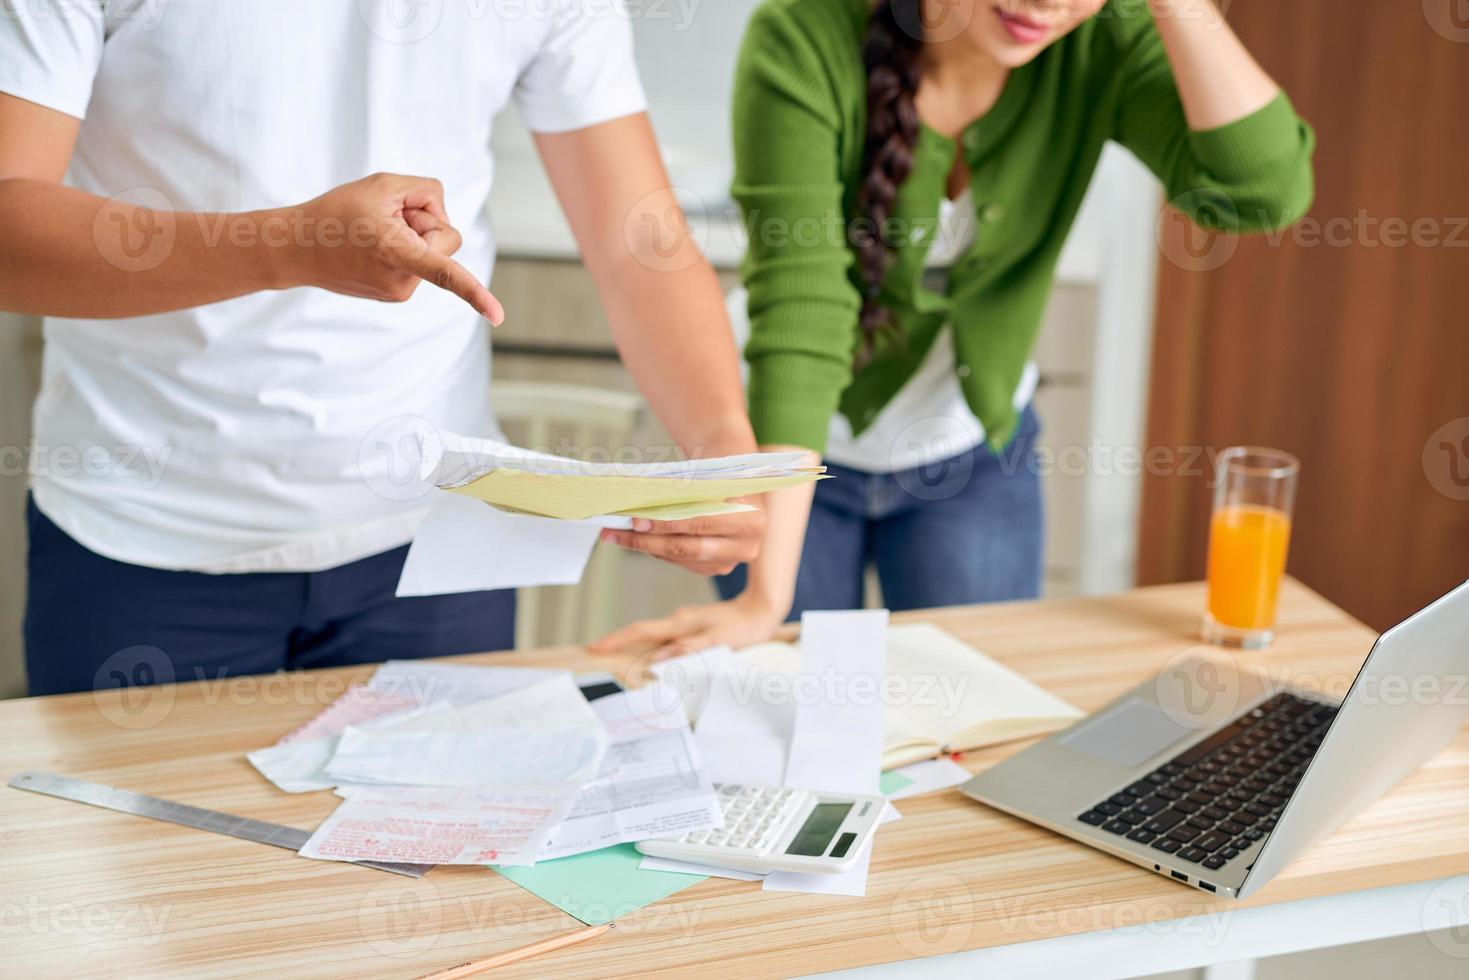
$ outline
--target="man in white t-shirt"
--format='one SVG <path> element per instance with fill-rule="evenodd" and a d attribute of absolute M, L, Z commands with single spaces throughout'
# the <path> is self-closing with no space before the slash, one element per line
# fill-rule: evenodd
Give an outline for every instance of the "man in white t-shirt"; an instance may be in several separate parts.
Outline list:
<path fill-rule="evenodd" d="M 511 643 L 514 598 L 497 592 L 402 600 L 392 597 L 404 553 L 426 503 L 395 492 L 394 458 L 379 449 L 405 419 L 465 433 L 490 433 L 488 324 L 505 316 L 487 282 L 495 253 L 486 205 L 493 173 L 491 121 L 511 101 L 531 131 L 600 292 L 620 350 L 655 411 L 687 453 L 722 454 L 754 449 L 716 279 L 686 237 L 665 241 L 676 205 L 645 115 L 626 12 L 616 3 L 568 0 L 468 3 L 463 0 L 177 0 L 120 4 L 95 0 L 20 0 L 0 10 L 0 310 L 45 315 L 45 361 L 32 450 L 27 661 L 32 693 L 500 648 Z M 753 556 L 764 520 L 758 514 L 645 528 L 634 546 L 709 575 Z"/>

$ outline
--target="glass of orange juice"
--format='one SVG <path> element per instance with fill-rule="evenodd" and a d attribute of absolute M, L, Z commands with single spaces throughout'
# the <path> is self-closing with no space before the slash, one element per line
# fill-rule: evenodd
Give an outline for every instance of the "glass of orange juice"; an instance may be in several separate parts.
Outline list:
<path fill-rule="evenodd" d="M 1207 563 L 1207 607 L 1202 634 L 1207 643 L 1256 650 L 1268 646 L 1273 640 L 1279 586 L 1286 566 L 1299 464 L 1294 456 L 1278 450 L 1255 447 L 1231 447 L 1220 455 L 1217 464 Z"/>

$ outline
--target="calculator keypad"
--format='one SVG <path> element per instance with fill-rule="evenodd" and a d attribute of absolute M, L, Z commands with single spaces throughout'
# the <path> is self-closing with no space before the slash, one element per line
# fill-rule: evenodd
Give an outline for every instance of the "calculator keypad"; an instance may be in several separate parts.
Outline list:
<path fill-rule="evenodd" d="M 727 849 L 732 848 L 760 853 L 768 851 L 776 845 L 783 831 L 811 800 L 811 793 L 802 790 L 722 784 L 715 784 L 725 823 L 724 828 L 687 834 L 677 840 L 688 845 L 702 845 Z"/>

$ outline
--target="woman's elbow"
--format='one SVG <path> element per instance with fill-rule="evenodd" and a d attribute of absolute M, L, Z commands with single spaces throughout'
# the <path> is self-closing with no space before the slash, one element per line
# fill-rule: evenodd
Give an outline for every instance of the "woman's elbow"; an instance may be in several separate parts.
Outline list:
<path fill-rule="evenodd" d="M 1283 167 L 1268 179 L 1254 182 L 1254 186 L 1237 189 L 1232 195 L 1236 230 L 1241 233 L 1265 233 L 1282 230 L 1294 224 L 1307 214 L 1314 200 L 1314 174 L 1310 158 L 1307 157 Z"/>

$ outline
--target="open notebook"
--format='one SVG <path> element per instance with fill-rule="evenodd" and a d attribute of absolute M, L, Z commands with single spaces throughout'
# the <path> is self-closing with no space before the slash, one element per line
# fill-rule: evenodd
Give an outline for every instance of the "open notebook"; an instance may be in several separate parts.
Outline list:
<path fill-rule="evenodd" d="M 892 626 L 888 629 L 887 688 L 892 694 L 884 698 L 886 727 L 882 764 L 884 770 L 943 755 L 1057 731 L 1083 716 L 1080 711 L 930 623 Z M 696 714 L 707 692 L 708 676 L 719 659 L 711 650 L 655 665 L 653 673 L 684 691 L 685 705 Z M 795 675 L 800 665 L 799 649 L 787 643 L 765 643 L 729 654 L 736 666 L 763 674 Z"/>

